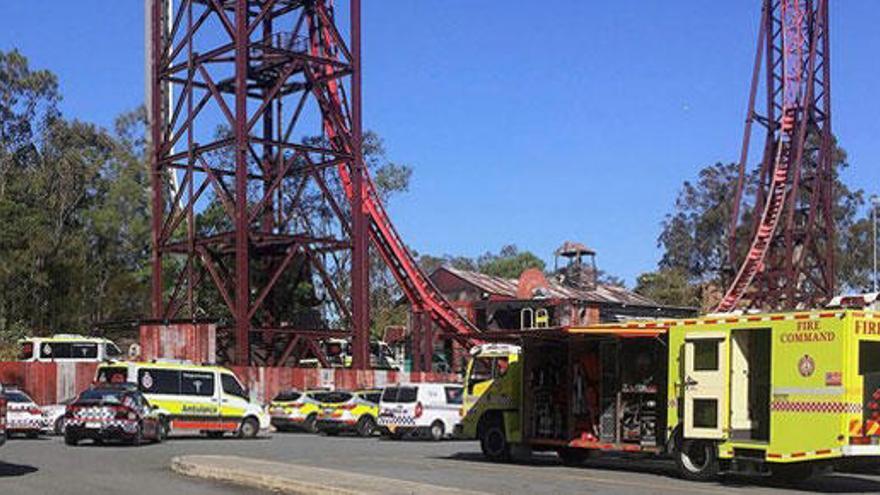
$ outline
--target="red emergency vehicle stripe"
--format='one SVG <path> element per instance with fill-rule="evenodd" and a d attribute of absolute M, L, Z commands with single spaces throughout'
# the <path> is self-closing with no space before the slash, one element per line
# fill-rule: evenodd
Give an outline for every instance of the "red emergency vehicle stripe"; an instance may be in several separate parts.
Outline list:
<path fill-rule="evenodd" d="M 182 420 L 173 420 L 171 423 L 172 428 L 179 429 L 212 430 L 234 430 L 238 428 L 238 423 L 230 422 L 202 421 Z"/>

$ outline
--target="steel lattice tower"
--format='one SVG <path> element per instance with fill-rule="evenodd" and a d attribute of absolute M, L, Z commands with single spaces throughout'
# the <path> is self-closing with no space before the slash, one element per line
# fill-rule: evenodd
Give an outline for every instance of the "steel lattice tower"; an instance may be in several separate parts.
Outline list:
<path fill-rule="evenodd" d="M 310 353 L 321 359 L 318 338 L 352 335 L 355 367 L 367 366 L 369 325 L 367 227 L 362 195 L 364 171 L 361 152 L 360 23 L 359 0 L 350 0 L 350 43 L 345 40 L 336 25 L 332 0 L 152 0 L 151 76 L 153 253 L 152 310 L 154 318 L 196 317 L 208 291 L 227 307 L 236 344 L 235 363 L 281 364 L 294 356 Z M 282 315 L 276 311 L 288 295 L 275 290 L 283 280 L 290 287 L 311 287 L 313 298 L 331 299 L 335 303 L 330 317 L 311 308 Z M 319 212 L 302 210 L 305 195 Z M 323 136 L 306 144 L 301 136 Z M 206 221 L 206 212 L 215 212 L 214 222 Z M 348 299 L 339 286 L 348 283 Z M 337 194 L 346 187 L 351 194 Z"/>
<path fill-rule="evenodd" d="M 369 243 L 389 268 L 423 324 L 415 339 L 423 356 L 418 368 L 429 370 L 436 325 L 441 333 L 467 344 L 475 328 L 448 303 L 420 269 L 387 216 L 362 160 L 360 0 L 349 0 L 348 40 L 339 28 L 333 0 L 151 0 L 150 78 L 152 225 L 152 314 L 157 319 L 190 318 L 227 313 L 235 346 L 234 362 L 283 365 L 310 354 L 327 366 L 318 342 L 329 337 L 351 337 L 354 368 L 369 367 Z"/>
<path fill-rule="evenodd" d="M 824 303 L 833 296 L 835 287 L 833 197 L 834 172 L 831 121 L 831 98 L 828 0 L 764 0 L 736 190 L 730 225 L 729 251 L 732 265 L 740 268 L 717 309 L 727 312 L 739 306 L 767 309 L 809 308 Z M 758 169 L 754 208 L 752 213 L 750 245 L 743 259 L 737 259 L 737 227 L 741 224 L 745 191 L 749 176 L 747 164 L 752 126 L 756 122 L 766 130 L 762 161 Z M 763 110 L 759 112 L 756 100 L 763 73 L 766 95 Z"/>

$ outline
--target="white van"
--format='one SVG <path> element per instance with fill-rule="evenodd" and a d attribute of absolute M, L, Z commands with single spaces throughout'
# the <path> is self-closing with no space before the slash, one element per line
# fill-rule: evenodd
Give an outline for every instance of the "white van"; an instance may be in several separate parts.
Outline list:
<path fill-rule="evenodd" d="M 260 431 L 270 429 L 270 418 L 260 405 L 250 400 L 248 393 L 231 370 L 217 366 L 208 366 L 176 361 L 156 361 L 152 362 L 113 362 L 99 365 L 96 372 L 96 383 L 134 383 L 152 406 L 156 407 L 161 417 L 171 432 L 202 432 L 211 437 L 221 437 L 228 432 L 244 438 L 255 437 Z"/>
<path fill-rule="evenodd" d="M 98 362 L 122 358 L 122 353 L 116 345 L 108 339 L 71 334 L 58 334 L 50 337 L 34 337 L 23 339 L 18 341 L 20 351 L 18 360 L 28 362 Z"/>
<path fill-rule="evenodd" d="M 418 383 L 416 384 L 402 384 L 385 388 L 380 401 L 378 423 L 383 434 L 395 439 L 407 436 L 427 434 L 432 440 L 439 440 L 452 436 L 453 430 L 460 420 L 460 410 L 462 406 L 463 390 L 462 385 L 450 383 Z"/>

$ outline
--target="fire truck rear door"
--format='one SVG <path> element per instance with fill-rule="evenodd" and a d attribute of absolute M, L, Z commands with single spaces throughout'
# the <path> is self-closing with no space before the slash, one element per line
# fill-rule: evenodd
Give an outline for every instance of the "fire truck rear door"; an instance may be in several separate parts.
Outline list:
<path fill-rule="evenodd" d="M 682 381 L 684 412 L 683 417 L 685 438 L 720 439 L 724 437 L 728 418 L 729 342 L 728 335 L 724 332 L 703 332 L 686 333 L 684 349 L 684 365 Z"/>

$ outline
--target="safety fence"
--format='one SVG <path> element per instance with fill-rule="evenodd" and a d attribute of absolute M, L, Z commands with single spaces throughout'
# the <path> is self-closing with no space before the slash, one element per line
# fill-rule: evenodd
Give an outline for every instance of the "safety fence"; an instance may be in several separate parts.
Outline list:
<path fill-rule="evenodd" d="M 428 382 L 460 382 L 460 376 L 452 374 L 374 370 L 262 367 L 244 367 L 236 366 L 230 368 L 250 391 L 251 399 L 264 403 L 270 400 L 280 391 L 293 388 L 298 389 L 323 388 L 352 390 L 370 388 L 381 388 L 390 384 Z M 89 386 L 94 380 L 97 363 L 46 363 L 24 362 L 0 362 L 0 384 L 18 387 L 26 392 L 40 405 L 57 403 L 74 397 Z"/>

